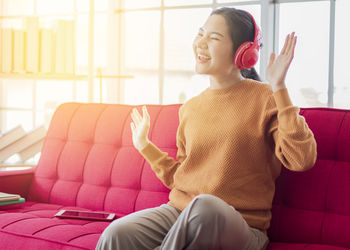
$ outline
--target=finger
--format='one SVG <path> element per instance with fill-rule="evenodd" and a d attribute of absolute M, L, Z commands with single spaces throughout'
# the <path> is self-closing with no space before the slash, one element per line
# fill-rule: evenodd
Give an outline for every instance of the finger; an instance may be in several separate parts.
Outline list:
<path fill-rule="evenodd" d="M 288 44 L 289 38 L 290 35 L 288 34 L 285 40 L 284 47 L 282 49 L 280 53 L 281 54 L 285 53 L 286 49 Z"/>
<path fill-rule="evenodd" d="M 133 111 L 131 114 L 131 117 L 133 121 L 136 125 L 137 127 L 138 125 L 138 123 L 134 113 Z"/>
<path fill-rule="evenodd" d="M 286 54 L 290 54 L 291 52 L 292 46 L 293 48 L 294 36 L 295 32 L 292 32 L 292 33 L 289 40 L 290 40 L 288 44 L 288 46 L 286 50 Z"/>
<path fill-rule="evenodd" d="M 273 63 L 275 59 L 276 54 L 275 54 L 273 51 L 270 55 L 268 67 L 273 64 Z"/>
<path fill-rule="evenodd" d="M 289 60 L 290 60 L 294 57 L 294 53 L 296 44 L 296 37 L 297 36 L 293 37 L 290 49 L 289 50 L 287 55 L 288 55 Z"/>
<path fill-rule="evenodd" d="M 134 111 L 134 115 L 138 123 L 140 123 L 142 119 L 139 113 L 135 107 Z"/>
<path fill-rule="evenodd" d="M 147 111 L 146 106 L 143 106 L 142 109 L 143 114 L 143 118 L 146 118 L 147 114 Z"/>
<path fill-rule="evenodd" d="M 148 111 L 146 106 L 144 106 L 143 109 L 143 115 L 146 119 L 148 122 L 150 119 L 150 115 L 149 117 Z"/>
<path fill-rule="evenodd" d="M 136 133 L 135 132 L 135 126 L 133 122 L 131 122 L 130 125 L 131 126 L 132 134 Z"/>
<path fill-rule="evenodd" d="M 133 116 L 136 127 L 139 126 L 140 122 L 141 124 L 141 119 L 139 114 L 138 114 L 136 110 L 133 112 Z"/>
<path fill-rule="evenodd" d="M 295 36 L 293 41 L 293 45 L 291 53 L 292 55 L 292 57 L 294 57 L 294 53 L 296 45 L 297 40 L 297 36 Z"/>

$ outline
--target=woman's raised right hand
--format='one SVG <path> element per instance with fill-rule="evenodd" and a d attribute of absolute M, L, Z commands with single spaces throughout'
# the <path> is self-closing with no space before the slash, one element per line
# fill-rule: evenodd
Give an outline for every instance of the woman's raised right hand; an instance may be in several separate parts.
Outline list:
<path fill-rule="evenodd" d="M 136 108 L 133 108 L 131 115 L 132 120 L 134 121 L 130 123 L 130 124 L 132 132 L 132 137 L 133 143 L 135 147 L 138 151 L 140 151 L 145 147 L 146 147 L 149 142 L 148 135 L 149 130 L 150 126 L 150 117 L 147 110 L 146 106 L 142 106 L 143 113 L 143 117 L 140 115 Z"/>

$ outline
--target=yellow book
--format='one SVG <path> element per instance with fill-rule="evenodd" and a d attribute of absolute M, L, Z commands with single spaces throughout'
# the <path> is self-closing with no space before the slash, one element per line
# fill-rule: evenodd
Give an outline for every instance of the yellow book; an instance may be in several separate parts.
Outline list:
<path fill-rule="evenodd" d="M 40 36 L 40 47 L 39 51 L 40 57 L 40 72 L 43 73 L 53 73 L 55 72 L 54 65 L 55 58 L 54 35 L 53 30 L 49 29 L 40 29 L 39 38 Z"/>
<path fill-rule="evenodd" d="M 23 73 L 25 70 L 25 31 L 21 29 L 16 29 L 18 30 L 14 30 L 14 58 L 13 71 L 16 72 Z"/>
<path fill-rule="evenodd" d="M 58 20 L 57 24 L 55 40 L 55 73 L 60 74 L 64 74 L 65 72 L 65 24 L 65 20 Z"/>
<path fill-rule="evenodd" d="M 2 28 L 0 28 L 0 72 L 2 72 L 2 42 L 3 44 L 2 37 Z"/>
<path fill-rule="evenodd" d="M 26 46 L 25 52 L 26 50 L 26 71 L 29 72 L 34 73 L 38 73 L 39 71 L 39 21 L 37 17 L 28 17 L 25 19 L 26 35 Z"/>
<path fill-rule="evenodd" d="M 1 44 L 1 56 L 0 60 L 2 61 L 2 67 L 0 71 L 6 73 L 8 73 L 12 72 L 13 68 L 13 31 L 12 29 L 4 28 L 6 29 L 2 29 Z"/>
<path fill-rule="evenodd" d="M 74 35 L 74 21 L 72 20 L 66 20 L 65 23 L 65 73 L 68 74 L 74 74 L 75 70 L 75 57 L 74 40 L 75 42 Z"/>

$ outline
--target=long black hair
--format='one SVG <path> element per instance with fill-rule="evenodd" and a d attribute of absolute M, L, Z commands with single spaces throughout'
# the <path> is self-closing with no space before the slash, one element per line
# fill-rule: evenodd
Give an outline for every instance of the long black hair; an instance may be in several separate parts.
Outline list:
<path fill-rule="evenodd" d="M 210 16 L 215 14 L 220 15 L 224 17 L 226 22 L 229 29 L 230 36 L 233 43 L 233 55 L 238 48 L 241 44 L 247 41 L 254 41 L 255 32 L 255 28 L 254 23 L 250 15 L 246 11 L 230 7 L 221 7 L 216 9 L 211 12 Z M 241 70 L 242 77 L 253 79 L 259 81 L 261 81 L 260 77 L 256 71 L 254 67 L 250 68 Z"/>

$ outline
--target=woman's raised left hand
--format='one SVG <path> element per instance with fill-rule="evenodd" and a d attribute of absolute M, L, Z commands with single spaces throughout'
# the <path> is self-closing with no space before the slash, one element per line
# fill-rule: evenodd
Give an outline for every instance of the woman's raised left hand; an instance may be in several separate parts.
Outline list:
<path fill-rule="evenodd" d="M 283 48 L 277 58 L 275 53 L 271 53 L 269 63 L 266 72 L 266 76 L 267 80 L 270 84 L 274 92 L 282 88 L 286 88 L 285 82 L 285 78 L 289 67 L 294 56 L 294 52 L 297 38 L 294 31 L 292 33 L 287 35 Z"/>

